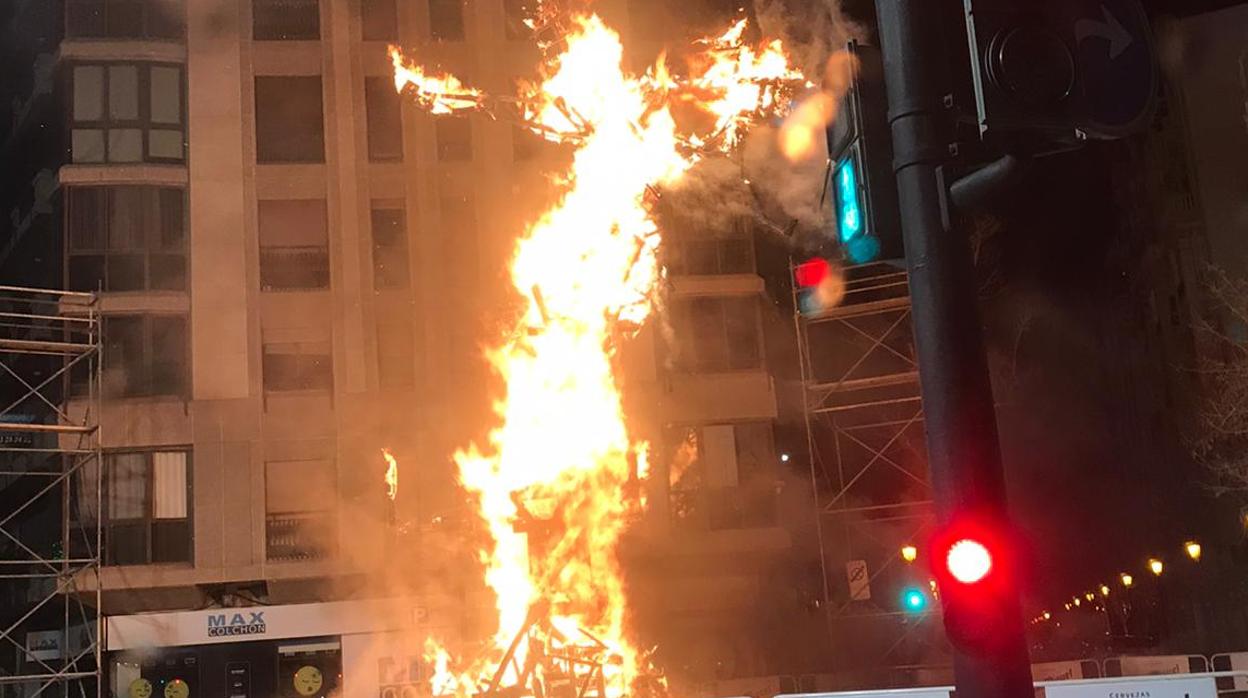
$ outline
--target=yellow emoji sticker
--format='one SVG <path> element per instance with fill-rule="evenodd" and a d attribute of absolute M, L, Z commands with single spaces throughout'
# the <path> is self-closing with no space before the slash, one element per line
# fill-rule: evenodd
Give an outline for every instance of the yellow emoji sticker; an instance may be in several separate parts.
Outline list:
<path fill-rule="evenodd" d="M 190 694 L 190 690 L 188 685 L 183 679 L 173 679 L 164 687 L 164 698 L 188 698 Z"/>
<path fill-rule="evenodd" d="M 136 678 L 129 684 L 128 691 L 129 698 L 151 698 L 153 690 L 152 684 L 148 679 L 142 678 Z"/>
<path fill-rule="evenodd" d="M 293 680 L 294 687 L 298 694 L 305 696 L 312 696 L 319 692 L 323 684 L 323 677 L 321 672 L 316 666 L 306 665 L 301 667 L 295 672 Z"/>

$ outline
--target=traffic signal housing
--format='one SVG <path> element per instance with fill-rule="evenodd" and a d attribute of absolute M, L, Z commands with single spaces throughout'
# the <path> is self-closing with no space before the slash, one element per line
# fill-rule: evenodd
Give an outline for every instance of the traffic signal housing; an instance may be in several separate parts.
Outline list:
<path fill-rule="evenodd" d="M 940 530 L 931 543 L 931 569 L 941 593 L 947 638 L 959 649 L 980 656 L 989 656 L 1009 649 L 1000 645 L 1021 618 L 1017 602 L 1017 557 L 1013 542 L 1003 528 L 988 521 L 955 520 Z"/>
<path fill-rule="evenodd" d="M 827 139 L 830 162 L 830 187 L 836 219 L 836 238 L 849 264 L 904 260 L 893 160 L 892 142 L 887 116 L 887 101 L 884 87 L 882 61 L 878 48 L 850 41 L 846 48 L 855 66 L 848 88 L 840 101 L 835 117 L 828 126 Z"/>
<path fill-rule="evenodd" d="M 823 257 L 816 256 L 796 265 L 793 269 L 798 311 L 805 317 L 814 317 L 837 306 L 843 300 L 845 285 L 840 269 Z"/>
<path fill-rule="evenodd" d="M 977 121 L 981 138 L 1002 146 L 1039 153 L 1076 146 L 1088 138 L 1113 139 L 1135 132 L 1147 125 L 1157 101 L 1158 71 L 1147 18 L 1139 0 L 1066 0 L 1062 2 L 1036 2 L 1032 0 L 962 0 Z"/>

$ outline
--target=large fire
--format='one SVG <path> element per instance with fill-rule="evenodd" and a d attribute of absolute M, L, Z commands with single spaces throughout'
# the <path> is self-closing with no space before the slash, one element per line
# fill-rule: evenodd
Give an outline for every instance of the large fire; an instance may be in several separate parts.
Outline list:
<path fill-rule="evenodd" d="M 515 328 L 488 351 L 488 359 L 506 386 L 495 407 L 499 422 L 486 444 L 475 444 L 454 455 L 462 485 L 473 496 L 494 544 L 481 552 L 487 585 L 496 593 L 498 623 L 491 650 L 474 660 L 455 662 L 443 647 L 431 641 L 426 654 L 435 668 L 434 694 L 466 694 L 543 679 L 542 661 L 567 660 L 562 666 L 577 677 L 576 658 L 597 657 L 583 683 L 596 682 L 602 695 L 622 696 L 648 671 L 646 656 L 627 638 L 625 589 L 614 551 L 639 504 L 629 483 L 644 474 L 647 447 L 627 427 L 613 359 L 619 347 L 654 311 L 661 274 L 656 255 L 661 238 L 650 207 L 658 190 L 679 180 L 708 150 L 726 151 L 738 144 L 752 121 L 778 111 L 787 90 L 807 83 L 790 65 L 779 40 L 752 45 L 743 42 L 744 20 L 720 35 L 697 42 L 685 77 L 675 78 L 662 59 L 642 76 L 625 72 L 620 37 L 595 14 L 573 14 L 560 24 L 560 38 L 545 43 L 540 83 L 505 101 L 464 85 L 453 76 L 424 70 L 392 46 L 396 87 L 435 114 L 468 110 L 514 111 L 514 118 L 541 137 L 572 146 L 571 166 L 559 179 L 559 201 L 529 225 L 516 244 L 509 276 L 524 305 Z M 683 114 L 697 112 L 687 126 Z"/>
<path fill-rule="evenodd" d="M 384 475 L 384 479 L 387 489 L 387 496 L 392 502 L 396 499 L 398 488 L 398 463 L 396 459 L 388 448 L 383 448 L 381 453 L 386 464 L 386 469 Z"/>

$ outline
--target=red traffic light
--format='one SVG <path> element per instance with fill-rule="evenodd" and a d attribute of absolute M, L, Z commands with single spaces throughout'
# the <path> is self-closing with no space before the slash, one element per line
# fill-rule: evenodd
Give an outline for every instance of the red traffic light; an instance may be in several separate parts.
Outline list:
<path fill-rule="evenodd" d="M 828 261 L 820 257 L 816 257 L 797 265 L 795 272 L 795 281 L 800 288 L 816 287 L 830 275 L 830 265 Z"/>
<path fill-rule="evenodd" d="M 969 538 L 963 538 L 953 543 L 949 548 L 945 558 L 945 562 L 948 574 L 955 580 L 964 584 L 974 584 L 982 580 L 991 572 L 993 565 L 993 557 L 986 545 L 976 540 Z"/>

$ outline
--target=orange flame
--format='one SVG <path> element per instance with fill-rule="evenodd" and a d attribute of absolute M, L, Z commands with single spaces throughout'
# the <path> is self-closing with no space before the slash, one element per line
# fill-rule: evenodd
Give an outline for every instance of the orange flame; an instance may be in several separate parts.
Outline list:
<path fill-rule="evenodd" d="M 395 47 L 391 46 L 388 52 L 394 67 L 396 91 L 402 92 L 410 85 L 409 93 L 413 95 L 417 102 L 434 114 L 449 114 L 459 111 L 467 111 L 481 108 L 484 103 L 484 96 L 479 90 L 465 86 L 458 78 L 445 74 L 428 74 L 420 67 L 406 62 L 401 52 Z"/>
<path fill-rule="evenodd" d="M 387 495 L 390 500 L 394 501 L 397 495 L 398 483 L 398 463 L 396 459 L 388 448 L 383 448 L 381 452 L 387 466 L 384 476 L 384 481 L 387 487 Z"/>
<path fill-rule="evenodd" d="M 541 607 L 552 645 L 591 638 L 613 655 L 602 668 L 610 698 L 622 695 L 643 668 L 644 656 L 626 637 L 624 584 L 615 553 L 618 541 L 640 506 L 628 483 L 648 470 L 648 446 L 628 431 L 613 359 L 619 347 L 653 312 L 661 276 L 656 256 L 661 236 L 647 204 L 655 188 L 679 181 L 706 149 L 726 150 L 736 144 L 754 119 L 777 111 L 784 85 L 805 80 L 789 66 L 778 40 L 755 47 L 743 44 L 744 20 L 717 38 L 704 40 L 686 79 L 674 78 L 662 62 L 640 77 L 625 72 L 620 36 L 595 15 L 575 15 L 567 22 L 557 55 L 545 56 L 541 82 L 521 95 L 519 113 L 526 127 L 548 139 L 574 145 L 570 168 L 561 176 L 559 201 L 530 225 L 517 242 L 510 268 L 511 284 L 524 302 L 516 327 L 486 354 L 505 385 L 505 395 L 494 404 L 499 423 L 485 442 L 455 453 L 460 482 L 474 497 L 493 544 L 481 552 L 486 584 L 495 592 L 498 623 L 489 656 L 456 671 L 446 651 L 434 641 L 425 650 L 435 669 L 434 694 L 473 693 L 475 681 L 496 666 L 514 638 L 515 660 L 502 668 L 504 683 L 515 682 L 529 652 L 544 652 L 521 634 Z M 397 87 L 434 113 L 481 107 L 487 98 L 449 75 L 431 78 L 392 47 Z M 671 111 L 675 105 L 692 105 L 713 118 L 698 132 L 681 131 Z"/>

